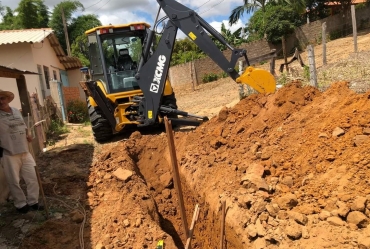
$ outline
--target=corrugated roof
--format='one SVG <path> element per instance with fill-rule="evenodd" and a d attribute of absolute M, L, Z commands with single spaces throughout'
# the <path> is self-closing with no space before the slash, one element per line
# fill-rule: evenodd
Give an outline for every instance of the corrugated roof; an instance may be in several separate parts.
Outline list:
<path fill-rule="evenodd" d="M 3 45 L 17 43 L 35 43 L 42 42 L 47 37 L 50 43 L 50 44 L 58 58 L 60 62 L 64 66 L 66 70 L 73 69 L 81 68 L 82 64 L 78 58 L 66 55 L 57 38 L 53 32 L 53 30 L 49 28 L 45 28 L 41 29 L 36 29 L 14 30 L 6 30 L 0 31 L 0 45 Z"/>
<path fill-rule="evenodd" d="M 6 30 L 0 31 L 0 45 L 10 44 L 17 43 L 37 43 L 43 41 L 49 34 L 53 33 L 53 30 L 49 28 L 46 28 L 42 29 L 36 29 L 14 30 Z"/>

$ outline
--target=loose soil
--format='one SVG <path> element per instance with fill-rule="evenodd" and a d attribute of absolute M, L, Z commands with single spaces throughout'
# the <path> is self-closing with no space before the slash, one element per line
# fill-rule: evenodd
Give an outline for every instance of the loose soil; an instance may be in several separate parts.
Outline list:
<path fill-rule="evenodd" d="M 174 133 L 177 160 L 180 171 L 187 221 L 190 226 L 195 204 L 199 205 L 200 211 L 192 239 L 192 248 L 220 248 L 221 220 L 221 203 L 226 201 L 225 236 L 225 248 L 370 248 L 370 204 L 369 173 L 370 163 L 368 156 L 370 149 L 370 91 L 358 94 L 348 88 L 349 82 L 335 82 L 324 92 L 297 82 L 291 82 L 272 94 L 266 95 L 254 94 L 238 102 L 237 86 L 225 80 L 207 84 L 193 91 L 177 92 L 179 107 L 193 113 L 210 115 L 211 119 L 196 128 L 176 129 Z M 50 215 L 47 220 L 44 212 L 31 212 L 25 215 L 15 213 L 10 202 L 0 209 L 1 217 L 0 248 L 97 248 L 155 248 L 157 241 L 163 239 L 167 248 L 184 248 L 186 241 L 176 189 L 172 177 L 172 169 L 166 133 L 163 128 L 144 132 L 136 131 L 129 135 L 119 136 L 111 143 L 101 144 L 94 143 L 89 126 L 70 126 L 70 133 L 37 158 Z"/>

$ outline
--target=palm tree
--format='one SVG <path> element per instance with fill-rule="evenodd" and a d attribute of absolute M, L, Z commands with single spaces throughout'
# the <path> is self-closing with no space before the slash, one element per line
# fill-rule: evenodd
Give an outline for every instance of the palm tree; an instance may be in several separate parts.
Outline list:
<path fill-rule="evenodd" d="M 265 14 L 266 10 L 266 4 L 270 1 L 268 0 L 253 0 L 251 3 L 251 0 L 242 0 L 244 1 L 244 5 L 236 7 L 237 8 L 233 9 L 231 14 L 229 17 L 229 23 L 230 25 L 235 24 L 243 15 L 245 11 L 248 14 L 252 13 L 258 9 L 262 8 L 261 9 L 263 17 L 262 22 L 262 30 L 266 30 Z M 289 5 L 298 13 L 304 13 L 305 11 L 306 4 L 306 0 L 271 0 L 277 3 L 281 3 L 283 2 Z M 266 39 L 266 34 L 264 36 Z"/>
<path fill-rule="evenodd" d="M 221 34 L 230 45 L 234 46 L 238 46 L 242 44 L 245 41 L 242 36 L 242 32 L 243 28 L 242 27 L 233 32 L 229 29 L 226 29 L 225 25 L 223 22 L 221 25 Z"/>
<path fill-rule="evenodd" d="M 305 0 L 284 0 L 285 4 L 286 2 L 288 6 L 292 7 L 292 8 L 296 13 L 301 14 L 306 12 L 306 6 L 307 4 Z"/>
<path fill-rule="evenodd" d="M 238 6 L 234 9 L 233 9 L 231 14 L 229 18 L 229 24 L 231 25 L 235 24 L 243 15 L 245 11 L 248 14 L 252 13 L 257 10 L 257 9 L 262 8 L 262 12 L 265 12 L 265 7 L 268 1 L 269 0 L 253 0 L 251 3 L 250 0 L 242 0 L 244 1 L 244 5 L 240 6 Z"/>
<path fill-rule="evenodd" d="M 260 8 L 261 8 L 263 14 L 262 27 L 264 31 L 265 29 L 265 21 L 264 19 L 265 7 L 268 1 L 269 0 L 253 0 L 253 2 L 250 2 L 250 0 L 242 0 L 244 1 L 244 5 L 240 6 L 238 6 L 234 9 L 233 9 L 231 14 L 229 18 L 229 22 L 230 26 L 233 24 L 235 24 L 243 15 L 245 11 L 248 15 L 249 14 L 255 11 Z M 266 33 L 264 36 L 266 37 Z"/>

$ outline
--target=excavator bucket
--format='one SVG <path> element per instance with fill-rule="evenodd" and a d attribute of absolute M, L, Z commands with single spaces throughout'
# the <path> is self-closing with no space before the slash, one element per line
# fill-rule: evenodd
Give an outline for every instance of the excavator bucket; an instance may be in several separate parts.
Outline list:
<path fill-rule="evenodd" d="M 276 86 L 276 82 L 274 76 L 269 72 L 265 70 L 261 69 L 259 69 L 249 66 L 240 77 L 237 78 L 236 81 L 238 83 L 246 84 L 250 86 L 260 93 L 271 93 L 275 92 Z"/>

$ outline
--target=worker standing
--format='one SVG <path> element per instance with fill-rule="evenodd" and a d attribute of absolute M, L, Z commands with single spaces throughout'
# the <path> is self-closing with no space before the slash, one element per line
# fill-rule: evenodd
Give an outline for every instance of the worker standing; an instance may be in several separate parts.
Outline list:
<path fill-rule="evenodd" d="M 1 164 L 4 170 L 5 177 L 9 187 L 10 192 L 14 200 L 14 204 L 18 212 L 22 213 L 26 213 L 31 209 L 36 210 L 40 210 L 43 208 L 38 204 L 39 192 L 39 186 L 35 169 L 36 163 L 29 151 L 28 142 L 32 142 L 32 137 L 26 134 L 26 129 L 27 127 L 19 110 L 13 107 L 9 107 L 9 103 L 14 99 L 14 94 L 9 91 L 4 91 L 0 89 L 0 145 L 3 149 L 3 156 L 1 159 Z M 27 198 L 20 185 L 20 178 L 22 177 L 26 183 L 27 193 Z"/>

